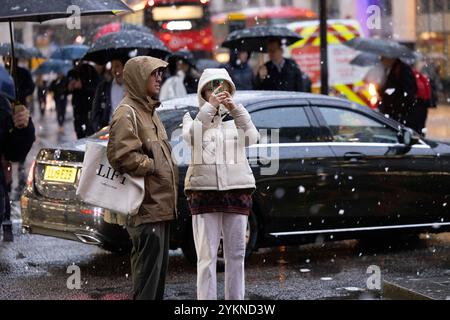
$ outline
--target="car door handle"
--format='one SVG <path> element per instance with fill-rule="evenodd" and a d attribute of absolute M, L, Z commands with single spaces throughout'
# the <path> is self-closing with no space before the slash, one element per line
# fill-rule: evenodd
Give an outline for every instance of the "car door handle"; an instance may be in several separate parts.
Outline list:
<path fill-rule="evenodd" d="M 360 160 L 365 158 L 366 156 L 366 155 L 361 153 L 355 152 L 349 152 L 344 154 L 344 158 L 347 160 Z"/>

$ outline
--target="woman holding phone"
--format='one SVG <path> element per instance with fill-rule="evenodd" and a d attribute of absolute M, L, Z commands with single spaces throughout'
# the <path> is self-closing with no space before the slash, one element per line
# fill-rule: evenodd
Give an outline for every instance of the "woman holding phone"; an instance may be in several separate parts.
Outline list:
<path fill-rule="evenodd" d="M 206 69 L 200 79 L 198 89 L 199 112 L 194 120 L 188 112 L 183 118 L 183 137 L 192 147 L 192 160 L 187 172 L 185 183 L 185 190 L 191 211 L 194 239 L 197 255 L 197 296 L 199 300 L 217 300 L 216 262 L 221 235 L 223 235 L 223 242 L 225 265 L 225 300 L 243 300 L 245 293 L 244 263 L 246 243 L 245 236 L 248 218 L 252 207 L 252 194 L 255 189 L 255 180 L 246 156 L 245 147 L 257 143 L 259 135 L 246 109 L 241 105 L 237 105 L 233 99 L 236 89 L 226 69 Z M 227 121 L 223 119 L 229 114 L 234 120 Z"/>

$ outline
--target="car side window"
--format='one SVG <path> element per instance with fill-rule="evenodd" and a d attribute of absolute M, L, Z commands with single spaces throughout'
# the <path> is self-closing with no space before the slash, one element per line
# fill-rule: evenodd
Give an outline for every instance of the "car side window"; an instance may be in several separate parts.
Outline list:
<path fill-rule="evenodd" d="M 270 141 L 271 133 L 272 130 L 279 130 L 279 143 L 296 143 L 317 141 L 305 111 L 303 107 L 294 106 L 290 107 L 278 107 L 260 110 L 251 113 L 252 120 L 258 130 L 260 130 L 261 135 L 260 143 L 277 143 L 274 141 Z M 266 138 L 261 130 L 268 130 L 268 135 Z"/>
<path fill-rule="evenodd" d="M 360 113 L 344 109 L 329 107 L 319 107 L 320 110 L 332 134 L 334 142 L 352 142 L 375 143 L 398 143 L 398 132 L 384 124 Z"/>

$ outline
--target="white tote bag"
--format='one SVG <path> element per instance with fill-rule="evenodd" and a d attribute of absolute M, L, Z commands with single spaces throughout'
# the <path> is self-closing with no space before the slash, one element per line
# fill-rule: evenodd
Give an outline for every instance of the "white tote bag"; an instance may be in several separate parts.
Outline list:
<path fill-rule="evenodd" d="M 145 190 L 144 177 L 133 177 L 127 174 L 122 175 L 115 171 L 109 163 L 107 156 L 107 145 L 96 142 L 87 142 L 84 160 L 80 178 L 76 193 L 82 201 L 89 204 L 107 209 L 122 215 L 136 215 L 138 212 L 144 198 Z M 133 112 L 135 129 L 137 126 L 135 111 L 130 107 Z"/>

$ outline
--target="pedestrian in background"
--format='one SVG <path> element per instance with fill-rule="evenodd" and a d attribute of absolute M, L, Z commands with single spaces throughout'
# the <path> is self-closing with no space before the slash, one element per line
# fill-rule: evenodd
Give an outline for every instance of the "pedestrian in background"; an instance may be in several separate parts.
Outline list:
<path fill-rule="evenodd" d="M 380 99 L 379 106 L 379 110 L 393 119 L 408 127 L 413 129 L 422 135 L 425 127 L 427 116 L 429 106 L 431 102 L 424 99 L 418 99 L 418 88 L 417 83 L 421 75 L 415 72 L 412 67 L 399 59 L 385 57 L 381 57 L 381 62 L 384 67 L 386 79 L 382 86 L 379 87 L 378 92 Z"/>
<path fill-rule="evenodd" d="M 161 87 L 160 100 L 163 101 L 175 98 L 180 98 L 185 96 L 188 94 L 184 83 L 186 75 L 182 67 L 183 63 L 179 63 L 179 61 L 176 56 L 171 56 L 168 61 L 168 66 L 169 76 L 164 82 Z"/>
<path fill-rule="evenodd" d="M 233 97 L 236 90 L 233 82 L 225 69 L 206 69 L 200 78 L 198 91 L 199 111 L 194 121 L 188 112 L 183 118 L 183 138 L 191 145 L 193 157 L 187 172 L 185 182 L 185 189 L 192 217 L 192 225 L 197 257 L 197 296 L 199 300 L 217 300 L 217 278 L 216 274 L 217 254 L 222 234 L 225 263 L 225 300 L 243 300 L 245 295 L 245 286 L 244 263 L 246 247 L 245 234 L 249 214 L 252 208 L 252 194 L 256 188 L 253 174 L 245 154 L 245 147 L 257 142 L 259 135 L 246 109 L 234 102 Z M 228 113 L 235 119 L 227 122 L 222 119 Z M 195 150 L 203 150 L 198 164 Z M 222 161 L 218 159 L 222 156 L 226 157 Z"/>
<path fill-rule="evenodd" d="M 254 82 L 255 80 L 253 71 L 248 62 L 252 52 L 232 50 L 230 54 L 230 61 L 224 67 L 230 75 L 235 85 L 237 90 L 253 90 Z"/>
<path fill-rule="evenodd" d="M 0 220 L 3 225 L 3 240 L 8 242 L 13 241 L 12 223 L 9 216 L 11 212 L 9 194 L 12 178 L 7 165 L 3 166 L 6 162 L 12 161 L 17 162 L 24 162 L 27 155 L 30 150 L 35 139 L 35 132 L 33 123 L 31 119 L 29 110 L 23 105 L 14 106 L 14 111 L 10 103 L 14 100 L 14 85 L 11 78 L 9 82 L 5 82 L 4 79 L 0 79 L 0 158 L 2 165 L 0 172 Z M 0 67 L 0 72 L 3 76 L 7 75 L 6 70 Z"/>
<path fill-rule="evenodd" d="M 112 80 L 106 79 L 99 84 L 96 90 L 92 110 L 90 124 L 90 128 L 93 134 L 94 133 L 107 126 L 111 123 L 113 113 L 119 105 L 124 96 L 125 90 L 123 80 L 123 70 L 128 58 L 124 57 L 118 57 L 111 60 L 111 71 L 113 78 Z"/>
<path fill-rule="evenodd" d="M 155 109 L 161 105 L 158 99 L 163 72 L 168 63 L 164 61 L 151 57 L 142 56 L 131 59 L 125 64 L 124 73 L 125 96 L 113 116 L 107 148 L 108 159 L 114 169 L 121 173 L 127 173 L 133 176 L 145 177 L 145 196 L 138 214 L 128 218 L 127 229 L 132 242 L 131 263 L 134 299 L 163 299 L 166 273 L 168 265 L 170 221 L 175 220 L 178 185 L 178 175 L 177 166 L 172 162 L 171 149 L 165 129 Z"/>
<path fill-rule="evenodd" d="M 270 39 L 267 46 L 269 58 L 270 60 L 258 69 L 258 72 L 255 81 L 255 90 L 279 91 L 311 92 L 311 81 L 307 75 L 301 71 L 297 64 L 294 60 L 285 58 L 283 56 L 283 50 L 280 39 Z"/>
<path fill-rule="evenodd" d="M 68 86 L 67 79 L 64 74 L 65 73 L 60 72 L 55 80 L 53 80 L 49 87 L 49 91 L 53 92 L 53 98 L 55 103 L 55 107 L 57 116 L 57 120 L 59 128 L 59 133 L 62 134 L 64 133 L 64 127 L 67 104 Z"/>
<path fill-rule="evenodd" d="M 30 111 L 30 114 L 33 114 L 34 108 L 32 101 L 32 96 L 34 92 L 35 88 L 35 84 L 32 77 L 31 72 L 27 69 L 22 67 L 18 64 L 19 60 L 16 58 L 13 60 L 11 56 L 3 57 L 5 64 L 6 68 L 11 72 L 12 63 L 14 63 L 16 75 L 17 87 L 17 95 L 16 100 Z M 25 163 L 19 160 L 17 169 L 18 179 L 17 188 L 16 186 L 14 199 L 19 200 L 21 194 L 26 185 L 26 180 L 27 176 L 25 170 Z"/>
<path fill-rule="evenodd" d="M 40 113 L 41 117 L 44 117 L 46 109 L 46 102 L 48 89 L 47 84 L 42 75 L 38 75 L 36 79 L 37 95 Z"/>
<path fill-rule="evenodd" d="M 74 126 L 77 137 L 79 139 L 86 137 L 89 131 L 90 120 L 90 115 L 95 94 L 99 79 L 98 73 L 95 68 L 87 63 L 80 63 L 68 73 L 68 90 L 72 95 L 72 100 L 74 120 Z"/>
<path fill-rule="evenodd" d="M 198 83 L 200 75 L 196 69 L 194 56 L 190 51 L 186 50 L 181 50 L 173 54 L 173 57 L 178 65 L 178 70 L 183 72 L 184 76 L 184 80 L 183 82 L 187 93 L 190 94 L 197 92 Z"/>

